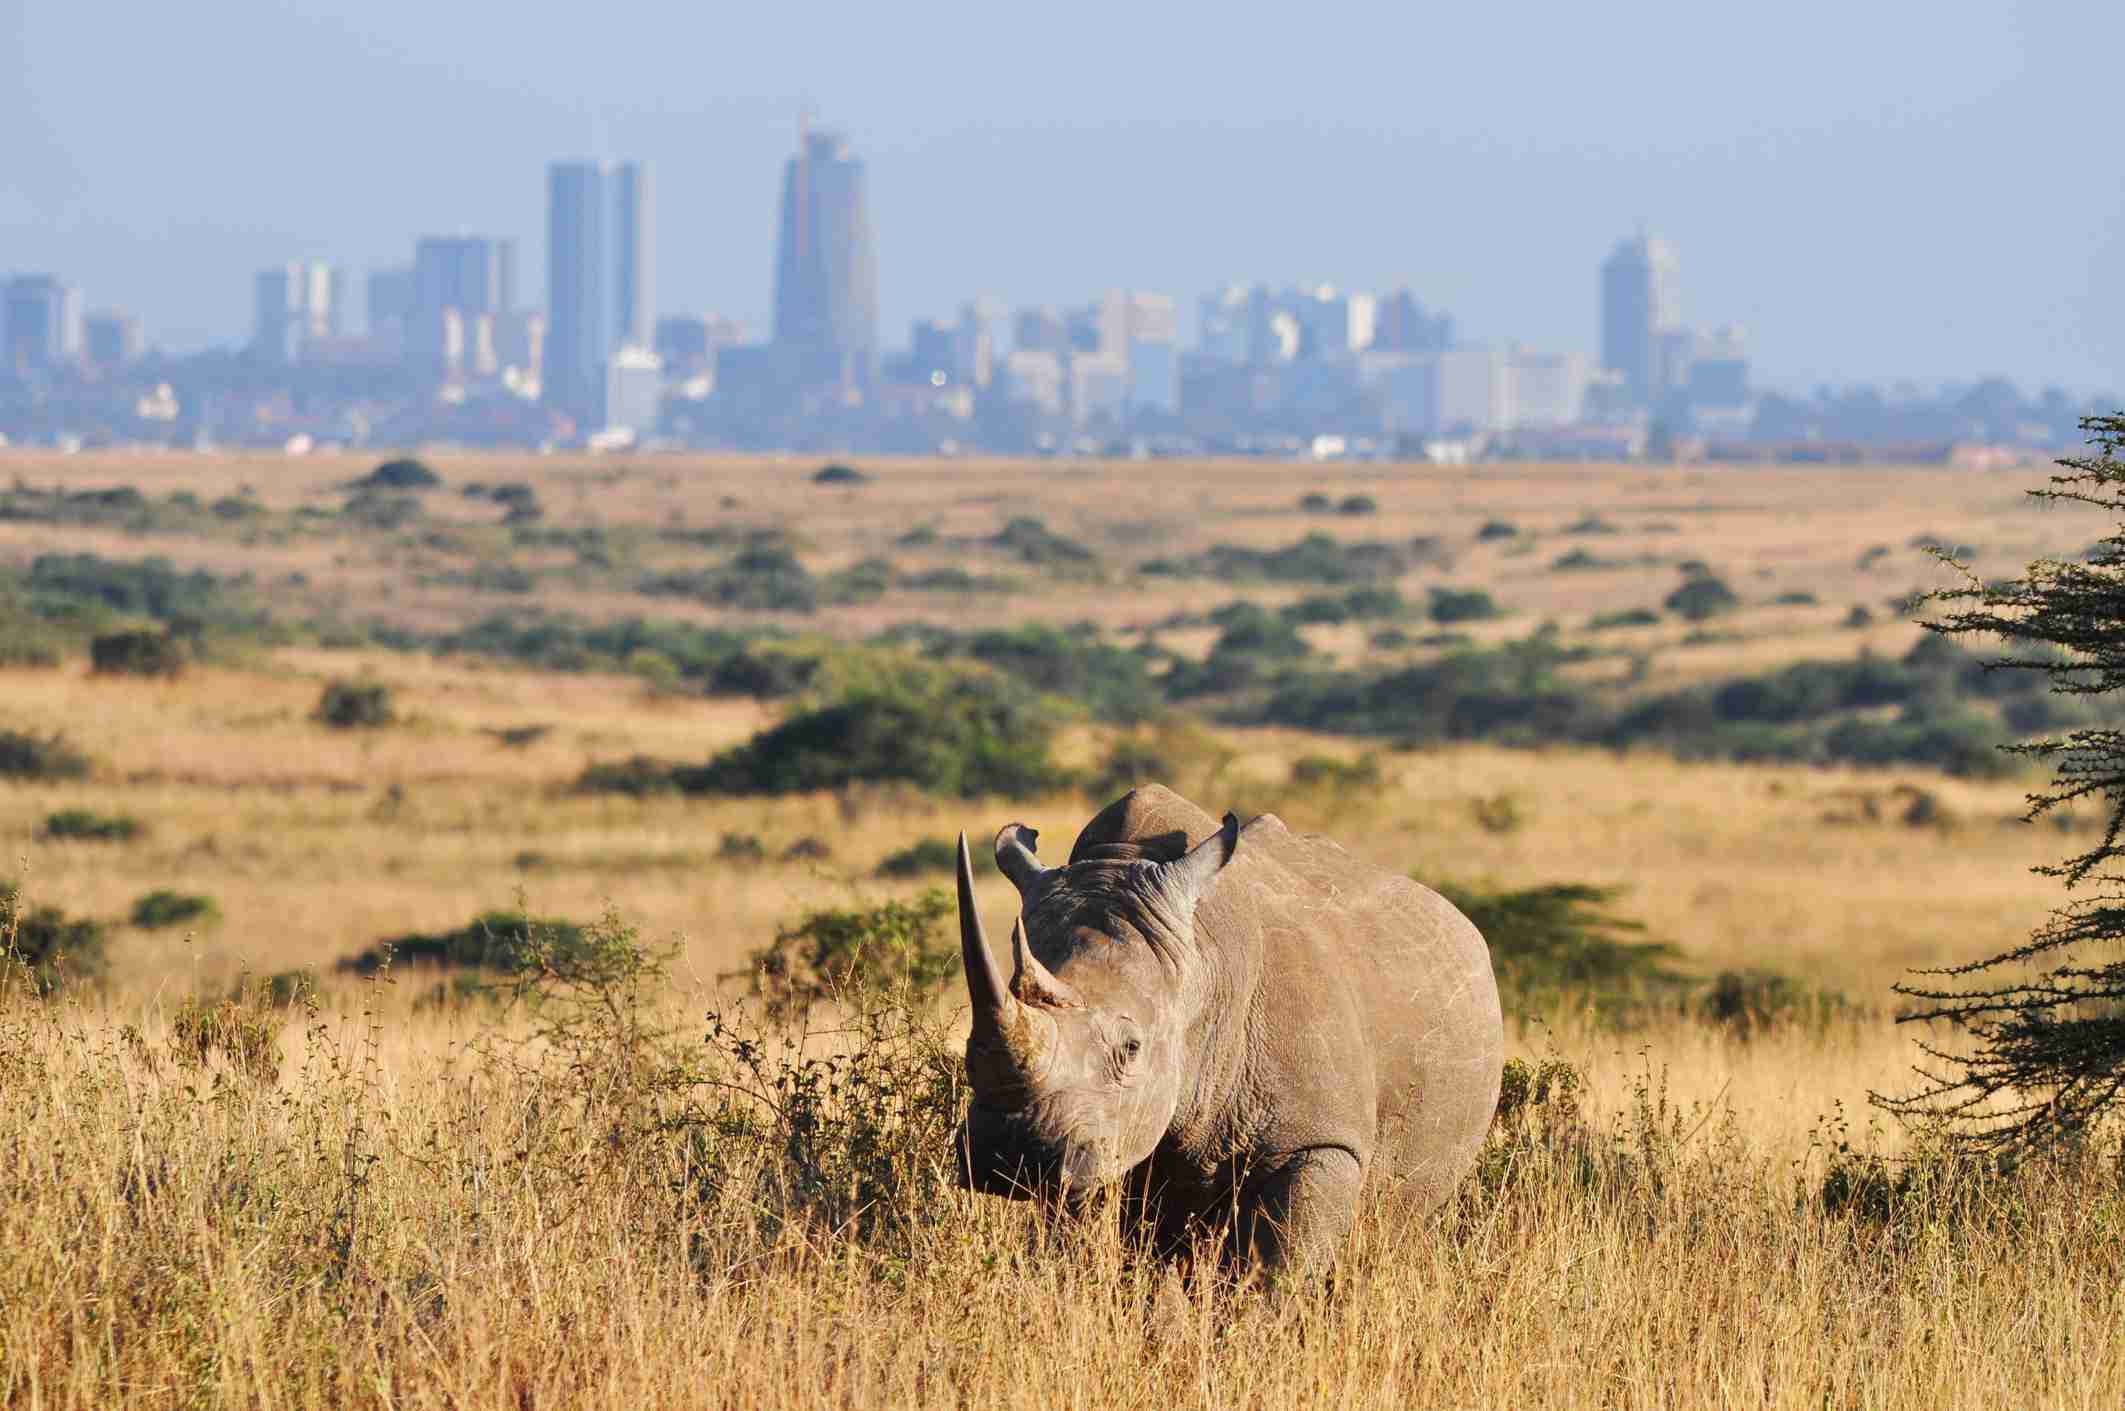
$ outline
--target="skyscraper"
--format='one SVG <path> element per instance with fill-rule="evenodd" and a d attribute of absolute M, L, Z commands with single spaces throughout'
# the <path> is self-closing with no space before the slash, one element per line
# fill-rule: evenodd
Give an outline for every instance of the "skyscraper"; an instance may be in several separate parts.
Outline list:
<path fill-rule="evenodd" d="M 864 386 L 870 381 L 877 342 L 877 298 L 875 260 L 867 208 L 864 163 L 850 155 L 845 140 L 835 133 L 804 133 L 798 153 L 786 163 L 781 205 L 774 315 L 774 343 L 790 350 L 798 374 L 808 383 L 834 382 L 846 388 Z"/>
<path fill-rule="evenodd" d="M 255 279 L 254 354 L 269 361 L 283 363 L 298 361 L 308 341 L 335 336 L 341 328 L 342 280 L 338 269 L 322 261 L 297 261 L 260 272 Z"/>
<path fill-rule="evenodd" d="M 21 275 L 6 282 L 0 301 L 0 360 L 0 364 L 19 370 L 50 369 L 77 357 L 81 348 L 81 314 L 79 290 L 50 275 Z"/>
<path fill-rule="evenodd" d="M 571 416 L 582 431 L 603 425 L 607 366 L 614 352 L 624 346 L 647 347 L 653 335 L 653 260 L 649 173 L 645 164 L 570 162 L 549 166 L 548 315 L 543 348 L 543 386 L 546 403 Z"/>
<path fill-rule="evenodd" d="M 413 304 L 408 327 L 408 352 L 415 367 L 426 376 L 443 377 L 464 371 L 483 375 L 494 371 L 496 322 L 513 303 L 514 241 L 473 237 L 427 237 L 417 242 L 413 275 Z"/>
<path fill-rule="evenodd" d="M 1678 262 L 1672 245 L 1644 233 L 1619 243 L 1600 269 L 1602 368 L 1620 375 L 1633 402 L 1649 406 L 1663 390 L 1663 337 L 1681 328 Z"/>
<path fill-rule="evenodd" d="M 612 248 L 614 276 L 614 346 L 651 347 L 655 322 L 652 231 L 653 211 L 650 176 L 647 166 L 636 161 L 618 164 L 607 173 L 613 200 Z"/>

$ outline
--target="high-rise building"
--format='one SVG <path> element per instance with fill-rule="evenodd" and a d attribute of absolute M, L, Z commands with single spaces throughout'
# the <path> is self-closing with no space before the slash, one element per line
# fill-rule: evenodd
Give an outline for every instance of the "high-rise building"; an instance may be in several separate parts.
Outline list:
<path fill-rule="evenodd" d="M 1453 318 L 1445 313 L 1432 314 L 1406 289 L 1399 289 L 1379 298 L 1371 348 L 1384 352 L 1442 352 L 1454 346 Z"/>
<path fill-rule="evenodd" d="M 580 430 L 594 429 L 603 422 L 604 366 L 612 349 L 613 284 L 608 248 L 609 206 L 605 168 L 592 162 L 556 163 L 549 168 L 548 309 L 543 382 L 545 402 L 575 419 Z"/>
<path fill-rule="evenodd" d="M 270 362 L 287 363 L 299 360 L 308 342 L 335 337 L 340 330 L 343 299 L 341 274 L 335 267 L 321 261 L 297 261 L 260 272 L 255 278 L 254 333 L 251 346 L 254 354 Z"/>
<path fill-rule="evenodd" d="M 646 350 L 653 337 L 653 254 L 649 231 L 652 214 L 648 168 L 642 163 L 552 163 L 548 175 L 548 307 L 543 349 L 543 395 L 548 404 L 572 417 L 582 432 L 604 423 L 608 364 L 618 348 L 633 346 Z"/>
<path fill-rule="evenodd" d="M 103 310 L 86 315 L 83 327 L 83 358 L 92 366 L 108 370 L 122 368 L 138 360 L 143 349 L 139 320 L 123 312 Z"/>
<path fill-rule="evenodd" d="M 77 358 L 80 354 L 82 326 L 79 290 L 51 275 L 21 275 L 8 280 L 0 301 L 0 363 L 17 371 L 49 370 Z"/>
<path fill-rule="evenodd" d="M 405 339 L 416 305 L 416 276 L 412 267 L 393 267 L 373 270 L 367 274 L 365 297 L 368 334 L 374 339 Z"/>
<path fill-rule="evenodd" d="M 648 166 L 639 162 L 625 162 L 612 167 L 606 176 L 612 193 L 613 217 L 610 239 L 613 261 L 614 324 L 612 332 L 614 347 L 651 348 L 655 318 L 652 186 Z"/>
<path fill-rule="evenodd" d="M 443 378 L 463 373 L 486 375 L 496 371 L 496 321 L 513 307 L 514 241 L 476 237 L 428 237 L 417 241 L 413 271 L 413 305 L 407 328 L 407 352 L 414 366 L 425 376 Z"/>
<path fill-rule="evenodd" d="M 877 341 L 877 295 L 875 258 L 867 206 L 865 167 L 837 133 L 802 133 L 798 153 L 786 163 L 781 204 L 773 331 L 774 342 L 791 351 L 804 381 L 859 389 L 871 379 Z"/>
<path fill-rule="evenodd" d="M 1678 262 L 1672 245 L 1644 233 L 1619 243 L 1600 269 L 1602 368 L 1620 374 L 1628 397 L 1639 406 L 1651 405 L 1665 390 L 1663 337 L 1681 328 Z"/>

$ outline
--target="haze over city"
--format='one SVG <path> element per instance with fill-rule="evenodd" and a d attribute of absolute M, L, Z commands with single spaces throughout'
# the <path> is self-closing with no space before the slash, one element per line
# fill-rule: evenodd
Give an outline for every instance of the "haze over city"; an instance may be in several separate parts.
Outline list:
<path fill-rule="evenodd" d="M 19 82 L 0 84 L 2 271 L 58 270 L 102 304 L 136 314 L 148 343 L 175 352 L 244 343 L 254 271 L 290 259 L 325 259 L 354 272 L 402 261 L 414 234 L 466 231 L 518 238 L 533 300 L 546 262 L 542 175 L 549 160 L 606 155 L 653 166 L 659 311 L 715 312 L 762 331 L 770 320 L 776 186 L 804 106 L 847 133 L 868 164 L 883 341 L 980 293 L 1017 305 L 1069 304 L 1110 286 L 1172 292 L 1192 335 L 1195 298 L 1233 279 L 1412 289 L 1472 338 L 1597 353 L 1593 268 L 1619 236 L 1649 225 L 1683 252 L 1688 322 L 1743 325 L 1761 383 L 1799 391 L 1820 382 L 2009 378 L 2087 393 L 2119 386 L 2125 339 L 2125 193 L 2098 145 L 2113 126 L 2099 63 L 2125 36 L 2125 17 L 2099 6 L 1778 6 L 1745 17 L 1677 5 L 1494 14 L 1326 7 L 1151 11 L 1093 0 L 1061 23 L 957 4 L 906 14 L 834 8 L 781 12 L 430 6 L 383 0 L 345 16 L 317 4 L 220 6 L 215 14 L 29 2 L 0 7 L 0 40 L 21 57 Z"/>

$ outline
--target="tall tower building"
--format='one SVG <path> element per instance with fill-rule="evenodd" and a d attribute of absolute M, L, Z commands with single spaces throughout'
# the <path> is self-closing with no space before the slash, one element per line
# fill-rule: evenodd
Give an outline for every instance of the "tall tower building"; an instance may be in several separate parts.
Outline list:
<path fill-rule="evenodd" d="M 604 425 L 608 364 L 621 346 L 647 347 L 653 335 L 653 252 L 649 231 L 652 215 L 648 167 L 640 163 L 565 162 L 549 166 L 548 309 L 543 342 L 542 381 L 545 402 L 575 419 L 580 431 Z"/>
<path fill-rule="evenodd" d="M 407 328 L 408 354 L 423 375 L 442 378 L 462 371 L 485 375 L 494 370 L 496 323 L 513 305 L 514 241 L 473 237 L 428 237 L 417 241 L 413 271 L 412 305 Z"/>
<path fill-rule="evenodd" d="M 50 275 L 21 275 L 0 285 L 0 365 L 21 370 L 54 368 L 79 356 L 81 350 L 82 320 L 79 290 Z"/>
<path fill-rule="evenodd" d="M 1633 402 L 1649 406 L 1664 389 L 1664 340 L 1681 329 L 1678 262 L 1673 246 L 1645 233 L 1619 243 L 1600 268 L 1602 368 L 1620 374 Z"/>
<path fill-rule="evenodd" d="M 255 302 L 253 353 L 269 361 L 284 363 L 298 360 L 310 339 L 334 337 L 340 332 L 343 288 L 340 271 L 323 261 L 298 261 L 260 272 L 254 280 Z"/>
<path fill-rule="evenodd" d="M 653 246 L 652 241 L 653 205 L 649 170 L 645 164 L 627 161 L 608 171 L 613 213 L 611 235 L 614 275 L 614 314 L 613 337 L 615 347 L 649 348 L 653 342 L 655 319 Z"/>
<path fill-rule="evenodd" d="M 867 208 L 865 167 L 837 133 L 802 133 L 799 152 L 786 163 L 781 206 L 774 312 L 774 342 L 790 351 L 804 380 L 859 388 L 870 381 L 877 343 L 877 297 L 875 259 Z"/>

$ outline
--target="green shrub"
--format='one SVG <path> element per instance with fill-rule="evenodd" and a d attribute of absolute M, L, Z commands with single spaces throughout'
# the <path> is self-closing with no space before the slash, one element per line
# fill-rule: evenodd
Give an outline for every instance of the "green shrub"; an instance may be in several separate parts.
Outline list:
<path fill-rule="evenodd" d="M 380 683 L 336 680 L 326 684 L 312 718 L 330 729 L 368 729 L 388 726 L 396 720 L 390 688 Z"/>
<path fill-rule="evenodd" d="M 1642 940 L 1643 923 L 1614 915 L 1609 909 L 1619 890 L 1587 884 L 1553 884 L 1514 890 L 1476 888 L 1444 883 L 1437 889 L 1474 923 L 1489 945 L 1502 999 L 1509 1009 L 1546 1008 L 1562 1003 L 1582 1003 L 1614 1013 L 1644 1003 L 1651 996 L 1679 994 L 1685 980 L 1667 965 L 1676 953 L 1670 945 Z"/>
<path fill-rule="evenodd" d="M 1840 993 L 1809 987 L 1776 972 L 1754 969 L 1721 971 L 1700 996 L 1696 1010 L 1704 1021 L 1730 1029 L 1745 1039 L 1781 1027 L 1804 1027 L 1818 1030 L 1834 1020 L 1855 1013 L 1854 1006 Z"/>
<path fill-rule="evenodd" d="M 107 560 L 93 553 L 41 555 L 32 561 L 25 585 L 33 608 L 45 618 L 90 618 L 118 614 L 170 623 L 230 622 L 243 618 L 227 584 L 202 570 L 179 572 L 165 558 L 153 557 L 136 561 Z"/>
<path fill-rule="evenodd" d="M 1493 619 L 1503 614 L 1489 593 L 1482 590 L 1462 590 L 1445 587 L 1432 587 L 1429 591 L 1429 614 L 1434 621 L 1442 624 Z"/>
<path fill-rule="evenodd" d="M 587 928 L 565 920 L 531 918 L 520 912 L 498 911 L 483 914 L 458 930 L 436 933 L 411 933 L 379 942 L 337 962 L 337 970 L 370 976 L 388 965 L 394 970 L 402 968 L 476 969 L 511 974 L 538 963 L 548 951 L 568 955 L 586 944 Z"/>
<path fill-rule="evenodd" d="M 209 923 L 218 918 L 218 908 L 212 898 L 204 895 L 182 893 L 168 889 L 160 889 L 143 894 L 135 900 L 129 914 L 130 924 L 140 929 L 160 929 L 183 925 Z"/>
<path fill-rule="evenodd" d="M 956 901 L 942 889 L 930 889 L 911 901 L 890 900 L 868 909 L 826 909 L 809 912 L 797 924 L 780 927 L 770 945 L 752 951 L 744 974 L 771 1017 L 781 1023 L 800 1018 L 816 1004 L 834 999 L 870 1004 L 892 994 L 919 1000 L 935 995 L 960 972 L 960 955 L 956 936 L 948 936 L 943 922 L 956 914 Z"/>
<path fill-rule="evenodd" d="M 758 836 L 750 834 L 730 833 L 721 838 L 716 855 L 719 860 L 728 863 L 746 865 L 764 862 L 766 855 L 764 845 Z"/>
<path fill-rule="evenodd" d="M 173 678 L 181 675 L 186 664 L 187 655 L 183 642 L 166 630 L 128 629 L 94 636 L 90 645 L 92 670 L 98 674 Z"/>
<path fill-rule="evenodd" d="M 858 486 L 869 483 L 873 477 L 852 467 L 838 463 L 830 463 L 815 472 L 811 478 L 814 484 L 830 486 Z"/>
<path fill-rule="evenodd" d="M 939 633 L 929 650 L 936 656 L 964 656 L 1009 676 L 1034 689 L 1072 701 L 1098 719 L 1126 724 L 1145 720 L 1162 708 L 1161 692 L 1144 655 L 1100 641 L 1088 632 L 1040 624 L 980 632 L 964 637 Z"/>
<path fill-rule="evenodd" d="M 1269 550 L 1226 544 L 1214 545 L 1207 553 L 1183 560 L 1157 560 L 1140 565 L 1141 573 L 1180 576 L 1206 576 L 1231 581 L 1309 582 L 1336 585 L 1391 580 L 1409 569 L 1412 563 L 1410 553 L 1394 545 L 1378 542 L 1343 544 L 1326 533 L 1313 533 L 1284 548 Z"/>
<path fill-rule="evenodd" d="M 1280 615 L 1292 622 L 1303 624 L 1334 624 L 1362 620 L 1389 620 L 1406 616 L 1410 606 L 1393 587 L 1360 587 L 1341 594 L 1316 595 L 1303 598 L 1280 609 Z"/>
<path fill-rule="evenodd" d="M 1298 508 L 1305 513 L 1315 514 L 1328 513 L 1334 508 L 1334 501 L 1329 495 L 1319 492 L 1309 492 L 1301 497 Z"/>
<path fill-rule="evenodd" d="M 578 791 L 591 794 L 612 793 L 641 798 L 678 792 L 680 787 L 674 774 L 685 767 L 643 755 L 636 755 L 624 760 L 592 763 L 579 777 L 575 785 Z"/>
<path fill-rule="evenodd" d="M 1018 517 L 1009 520 L 1001 530 L 985 542 L 991 545 L 1006 550 L 1028 564 L 1053 568 L 1084 568 L 1097 562 L 1093 552 L 1081 544 L 1054 533 L 1038 518 Z"/>
<path fill-rule="evenodd" d="M 1290 782 L 1295 789 L 1316 790 L 1338 794 L 1359 794 L 1377 792 L 1386 780 L 1377 755 L 1366 753 L 1351 761 L 1323 755 L 1310 754 L 1299 757 L 1291 765 Z"/>
<path fill-rule="evenodd" d="M 1815 606 L 1819 604 L 1819 598 L 1814 592 L 1806 590 L 1790 590 L 1777 594 L 1773 600 L 1774 605 L 1789 606 Z"/>
<path fill-rule="evenodd" d="M 100 814 L 91 810 L 77 808 L 52 812 L 43 821 L 42 834 L 46 840 L 64 840 L 121 842 L 132 841 L 145 831 L 139 821 L 129 816 Z"/>
<path fill-rule="evenodd" d="M 1477 531 L 1476 538 L 1479 542 L 1488 542 L 1517 537 L 1521 532 L 1518 526 L 1511 522 L 1499 519 L 1492 519 L 1485 522 Z"/>
<path fill-rule="evenodd" d="M 24 982 L 33 995 L 48 996 L 71 984 L 97 981 L 105 970 L 106 925 L 86 918 L 71 918 L 55 907 L 30 908 L 15 883 L 0 882 L 0 991 Z"/>
<path fill-rule="evenodd" d="M 808 613 L 817 610 L 823 593 L 820 584 L 785 542 L 764 536 L 742 549 L 722 565 L 702 571 L 668 573 L 648 578 L 636 586 L 643 594 L 694 598 L 713 606 L 745 610 Z"/>
<path fill-rule="evenodd" d="M 1568 535 L 1582 536 L 1591 535 L 1614 535 L 1621 532 L 1618 526 L 1604 519 L 1597 514 L 1589 513 L 1577 521 L 1565 527 L 1562 532 Z"/>
<path fill-rule="evenodd" d="M 702 766 L 673 770 L 674 785 L 686 793 L 768 795 L 837 788 L 860 782 L 904 782 L 933 793 L 970 797 L 986 794 L 1021 796 L 1055 789 L 1065 778 L 1050 756 L 1056 720 L 1035 695 L 993 674 L 966 674 L 937 683 L 911 682 L 896 690 L 865 690 L 833 703 L 806 710 Z"/>
<path fill-rule="evenodd" d="M 441 486 L 442 478 L 422 462 L 413 458 L 398 458 L 381 463 L 368 475 L 350 483 L 348 488 L 368 491 L 386 490 L 419 492 Z"/>
<path fill-rule="evenodd" d="M 1691 622 L 1700 622 L 1738 607 L 1741 600 L 1723 581 L 1708 572 L 1699 572 L 1688 575 L 1685 582 L 1663 599 L 1663 606 Z"/>
<path fill-rule="evenodd" d="M 951 871 L 956 865 L 957 848 L 951 840 L 939 837 L 927 837 L 887 855 L 876 867 L 876 876 L 894 879 L 908 879 L 932 873 Z"/>
<path fill-rule="evenodd" d="M 1625 627 L 1652 625 L 1659 623 L 1662 619 L 1657 612 L 1641 608 L 1598 614 L 1588 621 L 1588 630 L 1599 631 Z"/>
<path fill-rule="evenodd" d="M 59 734 L 41 736 L 9 729 L 0 729 L 0 778 L 50 780 L 83 778 L 91 768 L 88 758 L 76 750 Z"/>
<path fill-rule="evenodd" d="M 1362 494 L 1355 494 L 1346 497 L 1337 504 L 1336 509 L 1337 513 L 1347 516 L 1361 516 L 1375 514 L 1378 510 L 1378 504 L 1374 497 Z"/>

